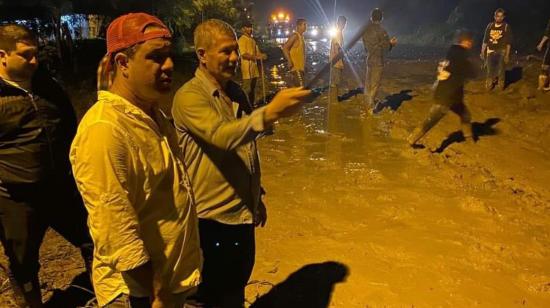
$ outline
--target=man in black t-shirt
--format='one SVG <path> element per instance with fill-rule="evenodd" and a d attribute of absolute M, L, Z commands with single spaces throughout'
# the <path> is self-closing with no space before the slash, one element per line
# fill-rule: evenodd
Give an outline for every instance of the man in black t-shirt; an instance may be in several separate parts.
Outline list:
<path fill-rule="evenodd" d="M 461 121 L 463 134 L 465 139 L 473 140 L 473 136 L 470 113 L 467 107 L 464 103 L 464 85 L 467 80 L 475 77 L 476 72 L 473 65 L 469 59 L 469 51 L 473 45 L 473 35 L 469 32 L 461 32 L 457 37 L 457 43 L 451 46 L 449 50 L 445 61 L 440 62 L 434 96 L 434 103 L 426 120 L 412 132 L 408 139 L 410 145 L 415 146 L 420 139 L 432 128 L 451 110 L 460 117 Z"/>
<path fill-rule="evenodd" d="M 550 84 L 547 82 L 549 81 L 550 69 L 550 19 L 549 21 L 543 37 L 537 47 L 538 51 L 543 51 L 545 44 L 546 46 L 546 51 L 543 59 L 541 75 L 540 73 L 539 77 L 539 81 L 538 90 L 542 90 L 549 91 L 550 89 Z"/>
<path fill-rule="evenodd" d="M 495 11 L 494 18 L 494 22 L 489 23 L 486 29 L 482 45 L 481 58 L 486 61 L 486 68 L 487 72 L 486 85 L 487 90 L 492 90 L 496 83 L 499 89 L 503 90 L 505 86 L 505 65 L 509 64 L 512 38 L 512 31 L 510 26 L 504 21 L 505 17 L 505 13 L 504 9 L 500 8 Z"/>

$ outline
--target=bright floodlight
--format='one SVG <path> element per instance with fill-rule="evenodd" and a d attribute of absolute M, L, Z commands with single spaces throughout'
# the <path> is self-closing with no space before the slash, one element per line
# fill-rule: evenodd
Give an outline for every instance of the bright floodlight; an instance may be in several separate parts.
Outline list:
<path fill-rule="evenodd" d="M 331 27 L 328 31 L 328 33 L 329 37 L 334 38 L 337 34 L 338 31 L 336 27 Z"/>
<path fill-rule="evenodd" d="M 318 29 L 312 29 L 311 31 L 311 35 L 315 37 L 316 36 L 319 34 Z"/>

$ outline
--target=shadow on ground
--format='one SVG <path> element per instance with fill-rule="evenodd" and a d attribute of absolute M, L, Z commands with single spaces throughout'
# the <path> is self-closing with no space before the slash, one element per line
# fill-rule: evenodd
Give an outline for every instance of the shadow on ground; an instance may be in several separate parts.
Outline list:
<path fill-rule="evenodd" d="M 349 273 L 348 267 L 342 263 L 334 262 L 324 262 L 326 263 L 313 264 L 307 265 L 290 275 L 286 280 L 276 285 L 266 294 L 257 299 L 250 307 L 253 308 L 289 308 L 293 307 L 310 308 L 328 308 L 335 283 L 344 282 Z"/>
<path fill-rule="evenodd" d="M 351 99 L 351 98 L 361 94 L 364 92 L 363 88 L 356 88 L 348 91 L 349 92 L 339 96 L 338 97 L 338 101 L 340 102 L 345 101 Z"/>
<path fill-rule="evenodd" d="M 92 293 L 93 289 L 87 272 L 83 272 L 74 278 L 69 287 L 65 289 L 57 289 L 53 291 L 53 294 L 50 299 L 46 302 L 44 306 L 50 308 L 65 308 L 84 307 L 91 300 L 96 296 Z"/>
<path fill-rule="evenodd" d="M 409 101 L 413 99 L 414 96 L 409 93 L 412 93 L 413 91 L 409 89 L 405 90 L 403 90 L 398 93 L 387 96 L 384 101 L 381 102 L 377 104 L 374 110 L 374 114 L 382 111 L 383 109 L 388 108 L 394 111 L 398 110 L 405 101 Z"/>
<path fill-rule="evenodd" d="M 498 134 L 498 130 L 493 127 L 502 120 L 498 118 L 491 118 L 482 123 L 476 122 L 472 123 L 472 128 L 475 141 L 479 140 L 479 137 L 484 136 L 492 136 Z M 456 131 L 451 133 L 433 153 L 441 153 L 447 148 L 454 143 L 460 143 L 465 141 L 462 131 Z"/>
<path fill-rule="evenodd" d="M 506 88 L 511 85 L 520 81 L 523 77 L 523 68 L 518 66 L 517 66 L 510 69 L 512 70 L 507 70 L 505 74 L 505 88 Z"/>

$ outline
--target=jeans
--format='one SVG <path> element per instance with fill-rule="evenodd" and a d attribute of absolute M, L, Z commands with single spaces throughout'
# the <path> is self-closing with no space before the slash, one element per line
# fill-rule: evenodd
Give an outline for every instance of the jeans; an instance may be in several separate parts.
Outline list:
<path fill-rule="evenodd" d="M 206 307 L 239 308 L 243 307 L 245 299 L 245 289 L 253 269 L 255 256 L 255 244 L 254 225 L 250 224 L 234 225 L 227 225 L 211 220 L 199 219 L 199 228 L 201 247 L 203 252 L 204 262 L 202 274 L 203 281 L 199 286 L 197 296 L 190 300 L 196 302 L 195 307 Z"/>
<path fill-rule="evenodd" d="M 498 79 L 499 86 L 503 88 L 505 80 L 505 55 L 504 51 L 496 51 L 488 54 L 487 59 L 487 73 L 486 77 L 488 82 L 493 82 Z"/>

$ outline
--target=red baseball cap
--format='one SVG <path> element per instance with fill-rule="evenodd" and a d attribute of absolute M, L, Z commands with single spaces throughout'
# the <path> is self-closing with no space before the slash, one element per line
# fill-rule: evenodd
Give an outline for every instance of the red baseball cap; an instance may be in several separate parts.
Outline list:
<path fill-rule="evenodd" d="M 116 52 L 151 39 L 160 38 L 165 38 L 170 39 L 172 35 L 169 29 L 161 20 L 154 16 L 144 13 L 130 13 L 118 17 L 111 22 L 107 30 L 107 53 L 110 55 Z M 145 32 L 145 28 L 152 25 L 159 27 L 146 33 Z"/>

